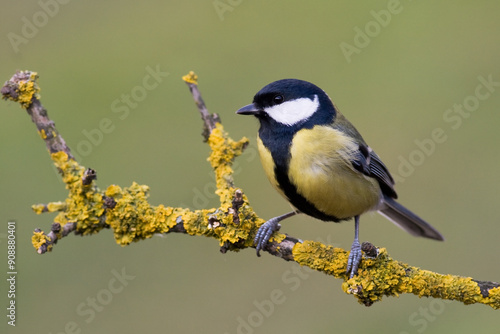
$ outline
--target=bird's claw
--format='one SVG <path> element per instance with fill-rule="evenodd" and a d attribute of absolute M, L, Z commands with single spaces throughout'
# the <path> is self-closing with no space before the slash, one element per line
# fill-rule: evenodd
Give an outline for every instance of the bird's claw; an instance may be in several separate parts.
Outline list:
<path fill-rule="evenodd" d="M 357 272 L 360 263 L 362 258 L 361 246 L 357 240 L 355 240 L 352 245 L 348 260 L 346 272 L 349 274 L 349 278 L 353 278 L 353 277 Z"/>
<path fill-rule="evenodd" d="M 257 257 L 258 255 L 260 258 L 260 250 L 262 250 L 268 242 L 271 236 L 274 232 L 279 230 L 281 226 L 278 219 L 272 218 L 260 226 L 258 230 L 254 239 L 254 243 L 256 246 Z"/>

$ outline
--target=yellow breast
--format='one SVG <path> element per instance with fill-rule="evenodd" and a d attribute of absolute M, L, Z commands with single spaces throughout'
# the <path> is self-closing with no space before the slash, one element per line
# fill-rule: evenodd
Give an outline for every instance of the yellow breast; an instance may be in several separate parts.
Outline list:
<path fill-rule="evenodd" d="M 291 148 L 291 159 L 289 167 L 289 177 L 299 193 L 316 206 L 316 208 L 325 213 L 342 219 L 352 217 L 373 209 L 378 203 L 381 197 L 381 191 L 377 181 L 364 175 L 353 168 L 349 158 L 358 150 L 358 145 L 341 132 L 330 127 L 317 126 L 313 129 L 302 129 L 294 136 Z"/>
<path fill-rule="evenodd" d="M 295 185 L 297 192 L 305 198 L 323 213 L 342 219 L 353 217 L 375 208 L 381 197 L 381 190 L 376 180 L 364 175 L 353 168 L 350 159 L 353 153 L 358 150 L 358 145 L 341 132 L 332 128 L 323 126 L 318 126 L 313 129 L 302 129 L 294 136 L 290 151 L 291 157 L 288 174 L 291 183 Z M 270 152 L 258 138 L 258 146 L 262 164 L 271 183 L 278 192 L 286 198 L 279 186 L 274 175 L 274 163 Z"/>

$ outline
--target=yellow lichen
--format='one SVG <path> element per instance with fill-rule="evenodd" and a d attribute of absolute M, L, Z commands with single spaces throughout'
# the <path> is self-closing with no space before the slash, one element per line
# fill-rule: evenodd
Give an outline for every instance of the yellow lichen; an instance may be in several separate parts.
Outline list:
<path fill-rule="evenodd" d="M 48 204 L 47 205 L 48 212 L 52 212 L 61 211 L 65 209 L 66 205 L 66 203 L 64 202 L 52 202 Z"/>
<path fill-rule="evenodd" d="M 164 232 L 156 232 L 159 233 L 163 233 L 167 232 L 170 228 L 174 227 L 176 224 L 175 220 L 168 218 L 172 215 L 173 211 L 173 208 L 169 207 L 165 207 L 162 205 L 157 206 L 159 207 L 154 208 L 154 213 L 152 217 L 150 219 L 152 220 L 152 224 L 156 225 L 158 230 L 161 231 L 166 231 Z"/>
<path fill-rule="evenodd" d="M 63 211 L 66 207 L 66 203 L 64 202 L 52 202 L 46 205 L 42 204 L 40 204 L 32 205 L 32 209 L 36 214 L 40 214 L 44 212 L 50 212 Z"/>
<path fill-rule="evenodd" d="M 191 235 L 205 235 L 208 231 L 208 222 L 204 221 L 200 214 L 187 210 L 178 213 L 178 218 L 182 221 L 187 233 Z"/>
<path fill-rule="evenodd" d="M 62 151 L 60 151 L 51 154 L 51 158 L 56 165 L 57 166 L 61 165 L 64 163 L 68 160 L 68 156 L 66 152 Z"/>
<path fill-rule="evenodd" d="M 319 242 L 309 241 L 306 240 L 301 243 L 296 243 L 292 250 L 295 261 L 300 264 L 310 267 L 310 268 L 324 272 L 338 278 L 345 276 L 347 256 L 347 252 L 339 248 L 336 248 L 332 246 L 326 246 Z"/>
<path fill-rule="evenodd" d="M 39 249 L 42 245 L 46 244 L 47 241 L 51 241 L 49 240 L 51 239 L 42 232 L 34 232 L 32 238 L 32 243 L 35 249 Z"/>
<path fill-rule="evenodd" d="M 66 152 L 61 151 L 50 154 L 55 165 L 61 173 L 63 179 L 70 194 L 64 203 L 53 203 L 46 207 L 50 212 L 64 210 L 53 220 L 63 226 L 68 222 L 76 222 L 78 232 L 84 235 L 96 233 L 104 227 L 101 218 L 104 213 L 104 209 L 102 201 L 102 195 L 97 188 L 83 186 L 82 179 L 85 169 L 84 167 L 79 165 L 74 159 L 70 159 Z"/>
<path fill-rule="evenodd" d="M 165 233 L 176 224 L 175 220 L 171 217 L 176 211 L 172 208 L 165 208 L 164 206 L 154 207 L 150 206 L 147 200 L 149 196 L 149 187 L 144 185 L 140 185 L 134 182 L 131 187 L 122 188 L 113 184 L 106 189 L 105 195 L 114 199 L 116 204 L 113 208 L 106 211 L 106 223 L 113 229 L 116 241 L 123 246 L 139 240 L 152 237 L 156 233 Z"/>
<path fill-rule="evenodd" d="M 285 241 L 286 235 L 282 233 L 276 233 L 278 232 L 274 233 L 270 239 L 270 241 L 275 241 L 273 242 L 281 243 L 284 239 Z"/>
<path fill-rule="evenodd" d="M 38 77 L 36 72 L 25 71 L 21 71 L 14 76 L 20 81 L 15 82 L 15 87 L 16 95 L 11 94 L 8 98 L 16 102 L 20 103 L 21 107 L 26 109 L 31 105 L 33 97 L 40 98 L 39 93 L 40 89 L 36 81 Z"/>
<path fill-rule="evenodd" d="M 197 85 L 198 83 L 198 76 L 192 71 L 191 70 L 188 74 L 183 76 L 182 79 L 183 80 L 188 83 L 195 84 Z"/>
<path fill-rule="evenodd" d="M 37 205 L 32 205 L 32 207 L 31 207 L 33 211 L 37 214 L 41 214 L 43 213 L 45 209 L 45 205 L 43 204 L 35 204 Z"/>
<path fill-rule="evenodd" d="M 243 138 L 237 142 L 233 141 L 227 134 L 220 123 L 217 123 L 215 128 L 211 133 L 209 137 L 208 142 L 211 148 L 211 153 L 207 160 L 208 160 L 214 169 L 216 181 L 216 193 L 220 198 L 221 207 L 220 209 L 224 211 L 228 210 L 231 205 L 231 201 L 234 195 L 236 188 L 233 187 L 233 176 L 232 163 L 236 157 L 242 154 L 243 150 L 248 145 L 248 138 Z"/>
<path fill-rule="evenodd" d="M 486 299 L 485 297 L 485 303 L 489 305 L 493 308 L 496 309 L 500 309 L 500 287 L 496 287 L 489 290 L 489 295 Z"/>
<path fill-rule="evenodd" d="M 121 187 L 120 187 L 116 185 L 110 185 L 107 189 L 105 193 L 105 195 L 109 197 L 113 197 L 121 193 Z"/>

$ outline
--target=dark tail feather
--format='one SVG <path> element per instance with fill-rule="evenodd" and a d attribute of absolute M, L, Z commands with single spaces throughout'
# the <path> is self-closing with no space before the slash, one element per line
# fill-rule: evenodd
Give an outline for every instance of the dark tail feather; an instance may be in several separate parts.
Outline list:
<path fill-rule="evenodd" d="M 433 227 L 425 221 L 397 202 L 393 199 L 388 197 L 384 197 L 385 206 L 378 211 L 379 213 L 387 218 L 401 228 L 414 236 L 419 236 L 433 239 L 443 241 L 444 237 Z"/>

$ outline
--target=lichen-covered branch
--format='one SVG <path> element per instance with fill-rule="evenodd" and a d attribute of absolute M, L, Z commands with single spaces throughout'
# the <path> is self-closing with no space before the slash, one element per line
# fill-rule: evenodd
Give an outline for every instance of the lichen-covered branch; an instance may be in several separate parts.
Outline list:
<path fill-rule="evenodd" d="M 212 150 L 208 159 L 214 170 L 220 204 L 218 208 L 198 210 L 160 205 L 154 206 L 148 202 L 149 186 L 134 183 L 128 187 L 113 185 L 101 190 L 96 184 L 97 174 L 95 170 L 83 167 L 76 160 L 40 102 L 37 73 L 24 70 L 15 74 L 4 86 L 1 91 L 4 98 L 19 102 L 31 117 L 47 147 L 52 160 L 59 171 L 68 191 L 68 196 L 64 201 L 33 205 L 35 213 L 58 212 L 48 234 L 36 228 L 31 241 L 38 253 L 42 254 L 52 250 L 55 243 L 70 234 L 89 235 L 97 233 L 106 228 L 112 229 L 117 243 L 123 246 L 151 237 L 156 234 L 180 233 L 210 237 L 218 240 L 221 252 L 236 251 L 253 246 L 253 239 L 258 228 L 265 221 L 256 215 L 243 191 L 234 185 L 232 164 L 235 158 L 240 155 L 249 142 L 246 138 L 236 141 L 232 140 L 224 130 L 217 115 L 209 113 L 198 89 L 196 75 L 191 72 L 183 78 L 189 87 L 205 125 L 205 138 Z M 461 301 L 466 304 L 481 303 L 500 309 L 500 284 L 458 276 L 440 274 L 416 268 L 392 259 L 384 248 L 378 248 L 368 243 L 363 244 L 364 257 L 356 277 L 349 279 L 346 273 L 347 251 L 312 241 L 304 241 L 276 232 L 265 250 L 271 254 L 344 280 L 342 287 L 346 293 L 354 295 L 360 303 L 368 306 L 386 296 L 396 296 L 403 293 L 412 293 L 420 297 L 424 296 Z"/>
<path fill-rule="evenodd" d="M 218 115 L 209 113 L 204 101 L 198 88 L 198 82 L 197 84 L 198 76 L 192 71 L 186 75 L 182 78 L 188 86 L 195 102 L 201 115 L 202 119 L 204 123 L 204 129 L 202 134 L 205 140 L 205 142 L 208 141 L 208 138 L 213 129 L 215 129 L 217 123 L 220 123 L 220 119 Z"/>
<path fill-rule="evenodd" d="M 455 275 L 445 275 L 421 269 L 393 259 L 389 256 L 385 248 L 375 248 L 370 244 L 363 244 L 364 257 L 357 276 L 346 281 L 345 272 L 345 266 L 348 256 L 348 252 L 331 246 L 326 246 L 318 242 L 305 241 L 295 245 L 293 249 L 294 260 L 300 264 L 344 280 L 342 287 L 344 291 L 357 297 L 358 301 L 369 307 L 375 302 L 381 300 L 383 296 L 397 296 L 404 293 L 411 293 L 421 297 L 422 296 L 461 301 L 465 304 L 483 303 L 496 309 L 500 308 L 500 284 L 492 282 L 481 282 L 468 277 L 463 277 Z M 367 248 L 371 248 L 368 252 Z"/>
<path fill-rule="evenodd" d="M 47 112 L 40 103 L 39 96 L 40 89 L 36 81 L 38 77 L 37 72 L 25 71 L 19 71 L 10 80 L 5 83 L 1 90 L 1 93 L 4 99 L 12 100 L 19 103 L 28 112 L 36 126 L 39 134 L 45 142 L 50 153 L 65 152 L 70 159 L 74 159 L 69 149 L 64 140 L 59 134 L 55 127 L 55 123 L 48 118 Z"/>

